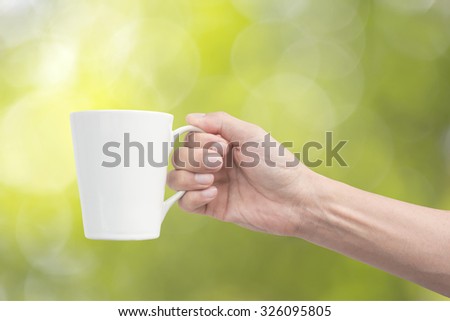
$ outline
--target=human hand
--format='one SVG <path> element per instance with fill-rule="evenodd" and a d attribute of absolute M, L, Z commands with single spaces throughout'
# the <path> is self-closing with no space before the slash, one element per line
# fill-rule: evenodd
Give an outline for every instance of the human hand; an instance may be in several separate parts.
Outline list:
<path fill-rule="evenodd" d="M 314 173 L 296 160 L 294 155 L 288 151 L 260 127 L 233 117 L 223 112 L 207 114 L 192 114 L 187 116 L 187 122 L 202 129 L 206 133 L 190 133 L 186 138 L 185 144 L 174 153 L 173 162 L 175 169 L 168 174 L 167 185 L 173 189 L 188 191 L 179 202 L 180 207 L 187 211 L 208 215 L 224 221 L 235 223 L 247 228 L 274 234 L 298 236 L 301 223 L 299 207 L 304 207 L 304 201 L 310 198 L 308 186 Z"/>

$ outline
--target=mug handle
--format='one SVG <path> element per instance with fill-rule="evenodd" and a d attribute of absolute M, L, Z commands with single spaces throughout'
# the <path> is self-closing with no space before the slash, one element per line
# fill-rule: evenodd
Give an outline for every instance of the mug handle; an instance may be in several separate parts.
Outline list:
<path fill-rule="evenodd" d="M 178 191 L 173 195 L 163 202 L 163 211 L 161 221 L 162 223 L 167 213 L 171 206 L 177 202 L 186 192 L 187 191 Z M 177 138 L 177 137 L 186 132 L 205 132 L 199 128 L 196 127 L 191 125 L 186 125 L 188 126 L 183 126 L 173 131 L 172 135 L 173 137 L 173 142 L 175 142 Z M 173 146 L 170 150 L 169 148 L 169 154 L 172 152 Z"/>

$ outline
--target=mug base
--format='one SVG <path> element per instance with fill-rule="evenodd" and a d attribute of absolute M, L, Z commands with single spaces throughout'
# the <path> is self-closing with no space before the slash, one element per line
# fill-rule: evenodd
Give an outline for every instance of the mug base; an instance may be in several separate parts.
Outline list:
<path fill-rule="evenodd" d="M 100 233 L 98 234 L 85 234 L 86 239 L 97 240 L 122 241 L 133 241 L 150 240 L 159 238 L 160 234 L 104 234 Z"/>

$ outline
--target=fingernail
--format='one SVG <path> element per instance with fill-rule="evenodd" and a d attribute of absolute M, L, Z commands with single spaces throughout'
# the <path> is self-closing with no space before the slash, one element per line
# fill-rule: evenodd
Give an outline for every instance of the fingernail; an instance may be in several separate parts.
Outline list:
<path fill-rule="evenodd" d="M 187 117 L 198 118 L 204 117 L 205 115 L 205 113 L 190 113 L 192 114 L 188 114 Z"/>
<path fill-rule="evenodd" d="M 211 184 L 214 180 L 214 175 L 212 174 L 195 174 L 194 178 L 195 180 L 198 184 L 207 185 Z"/>
<path fill-rule="evenodd" d="M 211 187 L 201 192 L 202 196 L 208 198 L 212 198 L 216 196 L 217 194 L 217 188 L 214 186 Z"/>

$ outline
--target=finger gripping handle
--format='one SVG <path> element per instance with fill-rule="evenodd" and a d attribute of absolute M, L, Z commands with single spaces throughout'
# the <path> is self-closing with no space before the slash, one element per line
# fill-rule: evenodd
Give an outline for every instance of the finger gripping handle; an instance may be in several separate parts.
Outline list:
<path fill-rule="evenodd" d="M 171 207 L 174 204 L 187 192 L 185 191 L 179 191 L 173 195 L 163 202 L 163 208 L 161 222 L 163 221 L 168 211 Z M 204 131 L 197 127 L 190 125 L 186 125 L 188 126 L 183 126 L 173 131 L 172 136 L 172 142 L 174 143 L 181 134 L 188 132 L 204 132 Z M 169 148 L 169 154 L 170 154 L 173 148 L 173 146 L 170 150 Z"/>

